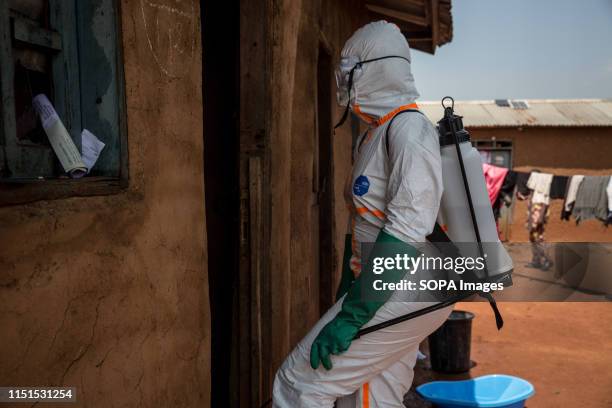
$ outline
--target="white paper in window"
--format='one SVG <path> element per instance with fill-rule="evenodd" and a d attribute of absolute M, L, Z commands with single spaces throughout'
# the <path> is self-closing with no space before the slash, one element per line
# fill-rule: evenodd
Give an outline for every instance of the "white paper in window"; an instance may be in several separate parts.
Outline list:
<path fill-rule="evenodd" d="M 81 154 L 83 162 L 87 168 L 88 174 L 94 166 L 98 159 L 102 151 L 105 146 L 105 144 L 101 141 L 92 133 L 88 129 L 83 129 L 81 134 L 82 142 L 82 152 Z"/>
<path fill-rule="evenodd" d="M 43 127 L 53 149 L 65 171 L 73 178 L 78 178 L 83 176 L 87 170 L 79 152 L 72 139 L 59 117 L 56 111 L 46 95 L 40 94 L 33 98 L 33 107 L 40 117 Z"/>

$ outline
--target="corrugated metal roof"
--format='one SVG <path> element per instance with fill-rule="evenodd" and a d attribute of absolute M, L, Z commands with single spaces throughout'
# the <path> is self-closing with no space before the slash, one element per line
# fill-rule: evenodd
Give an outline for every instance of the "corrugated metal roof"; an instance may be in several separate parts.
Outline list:
<path fill-rule="evenodd" d="M 542 126 L 612 126 L 612 100 L 598 99 L 581 99 L 577 100 L 565 99 L 563 100 L 526 100 L 529 107 L 525 109 L 515 109 L 505 106 L 499 106 L 493 101 L 455 101 L 455 113 L 463 116 L 464 127 L 526 127 L 531 126 L 535 127 Z M 443 117 L 443 109 L 440 102 L 427 101 L 419 103 L 421 110 L 435 123 Z"/>

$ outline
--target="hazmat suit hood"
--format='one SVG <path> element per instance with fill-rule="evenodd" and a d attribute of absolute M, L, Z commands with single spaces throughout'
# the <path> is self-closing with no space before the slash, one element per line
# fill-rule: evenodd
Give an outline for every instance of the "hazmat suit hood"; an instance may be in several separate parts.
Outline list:
<path fill-rule="evenodd" d="M 419 96 L 414 82 L 414 78 L 411 72 L 411 60 L 410 49 L 407 41 L 397 25 L 383 21 L 377 21 L 366 25 L 356 31 L 345 44 L 341 53 L 341 60 L 336 74 L 338 81 L 338 103 L 342 105 L 350 104 L 350 109 L 362 119 L 368 123 L 372 123 L 396 108 L 414 103 Z M 387 58 L 362 64 L 356 68 L 353 74 L 352 86 L 349 93 L 348 72 L 360 62 L 387 56 L 396 56 L 404 58 Z M 347 100 L 350 93 L 350 101 Z"/>

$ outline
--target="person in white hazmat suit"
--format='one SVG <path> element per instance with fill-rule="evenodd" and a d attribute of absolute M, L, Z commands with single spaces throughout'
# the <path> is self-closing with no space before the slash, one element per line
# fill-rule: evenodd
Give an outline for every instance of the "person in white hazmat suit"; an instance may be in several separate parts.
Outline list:
<path fill-rule="evenodd" d="M 431 305 L 426 303 L 393 301 L 394 292 L 387 301 L 368 301 L 362 296 L 374 279 L 361 271 L 364 261 L 361 255 L 361 243 L 404 243 L 408 254 L 415 257 L 419 254 L 409 243 L 423 243 L 434 228 L 443 188 L 440 149 L 437 130 L 421 112 L 415 102 L 418 96 L 411 70 L 409 45 L 397 26 L 383 21 L 368 24 L 356 31 L 344 46 L 337 74 L 339 103 L 346 105 L 368 125 L 368 130 L 356 144 L 352 176 L 347 189 L 348 203 L 351 209 L 350 233 L 345 250 L 345 266 L 338 294 L 340 298 L 290 354 L 276 374 L 273 389 L 273 406 L 285 408 L 314 407 L 357 407 L 402 407 L 403 398 L 411 384 L 419 343 L 443 323 L 451 312 L 452 306 L 374 332 L 354 340 L 359 329 L 401 316 Z M 411 110 L 395 117 L 402 110 Z M 386 131 L 393 118 L 393 126 Z"/>

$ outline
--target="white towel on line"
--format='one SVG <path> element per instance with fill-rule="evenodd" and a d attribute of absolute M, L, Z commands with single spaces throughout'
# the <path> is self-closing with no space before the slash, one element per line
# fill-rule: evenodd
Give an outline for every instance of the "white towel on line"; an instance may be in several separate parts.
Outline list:
<path fill-rule="evenodd" d="M 533 191 L 532 202 L 535 203 L 542 203 L 548 205 L 550 200 L 549 196 L 553 175 L 546 173 L 532 172 L 527 182 L 527 187 Z"/>
<path fill-rule="evenodd" d="M 584 175 L 575 175 L 570 178 L 569 185 L 567 193 L 565 200 L 564 211 L 571 211 L 571 205 L 575 202 L 578 189 L 580 185 L 584 178 Z"/>

